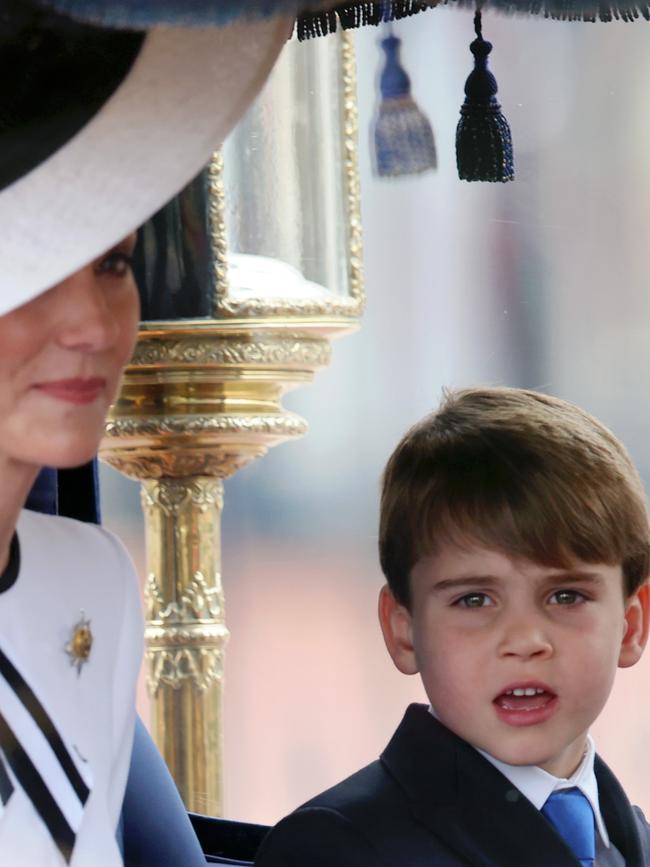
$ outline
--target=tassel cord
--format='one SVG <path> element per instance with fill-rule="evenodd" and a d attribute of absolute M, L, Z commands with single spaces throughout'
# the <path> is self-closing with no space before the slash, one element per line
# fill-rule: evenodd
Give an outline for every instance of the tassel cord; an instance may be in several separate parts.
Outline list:
<path fill-rule="evenodd" d="M 466 80 L 465 87 L 466 102 L 464 108 L 492 105 L 497 107 L 496 98 L 498 87 L 495 77 L 488 68 L 488 58 L 492 50 L 493 45 L 482 37 L 482 17 L 480 7 L 477 7 L 474 18 L 474 26 L 476 38 L 470 45 L 470 50 L 474 58 L 474 68 Z"/>

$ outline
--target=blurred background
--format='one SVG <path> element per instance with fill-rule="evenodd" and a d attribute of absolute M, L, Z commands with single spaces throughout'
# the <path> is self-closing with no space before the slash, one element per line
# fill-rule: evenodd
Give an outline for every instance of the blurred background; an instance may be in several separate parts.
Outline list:
<path fill-rule="evenodd" d="M 397 674 L 385 652 L 376 619 L 376 597 L 382 581 L 376 554 L 378 483 L 384 463 L 405 429 L 437 404 L 443 386 L 503 384 L 541 389 L 578 403 L 600 417 L 627 444 L 647 484 L 650 480 L 650 417 L 645 402 L 650 386 L 650 176 L 647 27 L 642 24 L 577 24 L 484 15 L 483 33 L 495 45 L 490 60 L 514 140 L 516 181 L 505 185 L 468 184 L 457 179 L 453 140 L 466 77 L 471 68 L 472 13 L 442 7 L 396 25 L 415 99 L 433 122 L 439 171 L 414 178 L 381 181 L 372 176 L 369 144 L 380 64 L 379 31 L 368 29 L 356 33 L 367 310 L 359 333 L 335 343 L 332 364 L 306 389 L 290 394 L 284 404 L 310 421 L 306 438 L 281 446 L 227 481 L 223 527 L 223 577 L 231 637 L 226 656 L 225 725 L 225 795 L 227 816 L 269 824 L 312 795 L 378 757 L 410 700 L 424 700 L 418 680 Z M 637 804 L 650 811 L 650 752 L 644 748 L 650 728 L 650 655 L 635 668 L 621 671 L 609 705 L 594 729 L 598 747 Z M 137 484 L 102 466 L 103 522 L 123 538 L 144 578 L 143 526 Z M 147 720 L 147 700 L 142 688 L 139 711 Z"/>

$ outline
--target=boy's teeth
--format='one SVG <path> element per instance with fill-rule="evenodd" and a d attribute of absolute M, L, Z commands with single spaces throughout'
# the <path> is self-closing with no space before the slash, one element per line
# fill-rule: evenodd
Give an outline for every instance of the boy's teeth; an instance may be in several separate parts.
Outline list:
<path fill-rule="evenodd" d="M 531 687 L 527 688 L 517 688 L 510 690 L 506 692 L 507 695 L 522 696 L 533 696 L 537 694 L 541 694 L 545 691 L 541 688 L 534 688 Z"/>

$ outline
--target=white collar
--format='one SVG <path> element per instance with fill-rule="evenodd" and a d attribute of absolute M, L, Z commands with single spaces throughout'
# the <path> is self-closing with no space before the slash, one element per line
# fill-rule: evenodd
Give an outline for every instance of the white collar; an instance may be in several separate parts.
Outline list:
<path fill-rule="evenodd" d="M 599 802 L 598 787 L 594 769 L 595 747 L 593 739 L 588 735 L 585 753 L 581 763 L 570 778 L 559 778 L 536 766 L 515 766 L 507 764 L 495 758 L 488 753 L 475 747 L 475 749 L 505 776 L 539 811 L 553 791 L 577 787 L 589 801 L 593 810 L 598 830 L 603 843 L 608 849 L 610 845 L 609 838 L 600 809 Z"/>
<path fill-rule="evenodd" d="M 537 766 L 516 766 L 504 763 L 477 747 L 473 747 L 511 782 L 539 811 L 553 791 L 577 787 L 585 796 L 591 804 L 600 836 L 604 845 L 609 849 L 610 843 L 609 838 L 599 805 L 598 787 L 594 769 L 595 747 L 592 737 L 588 735 L 585 753 L 579 766 L 570 778 L 558 778 Z M 431 714 L 437 718 L 435 710 L 430 706 Z"/>

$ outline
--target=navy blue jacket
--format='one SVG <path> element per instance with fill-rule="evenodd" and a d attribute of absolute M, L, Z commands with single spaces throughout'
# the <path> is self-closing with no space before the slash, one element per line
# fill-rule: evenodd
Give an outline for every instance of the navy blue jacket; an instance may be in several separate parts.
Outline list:
<path fill-rule="evenodd" d="M 255 862 L 256 867 L 450 867 L 575 867 L 579 863 L 543 815 L 495 768 L 474 749 L 437 721 L 424 705 L 411 705 L 380 759 L 310 801 L 280 822 L 266 837 Z M 640 810 L 633 808 L 611 770 L 597 757 L 595 765 L 601 809 L 612 842 L 624 856 L 628 867 L 650 867 L 650 830 Z"/>

